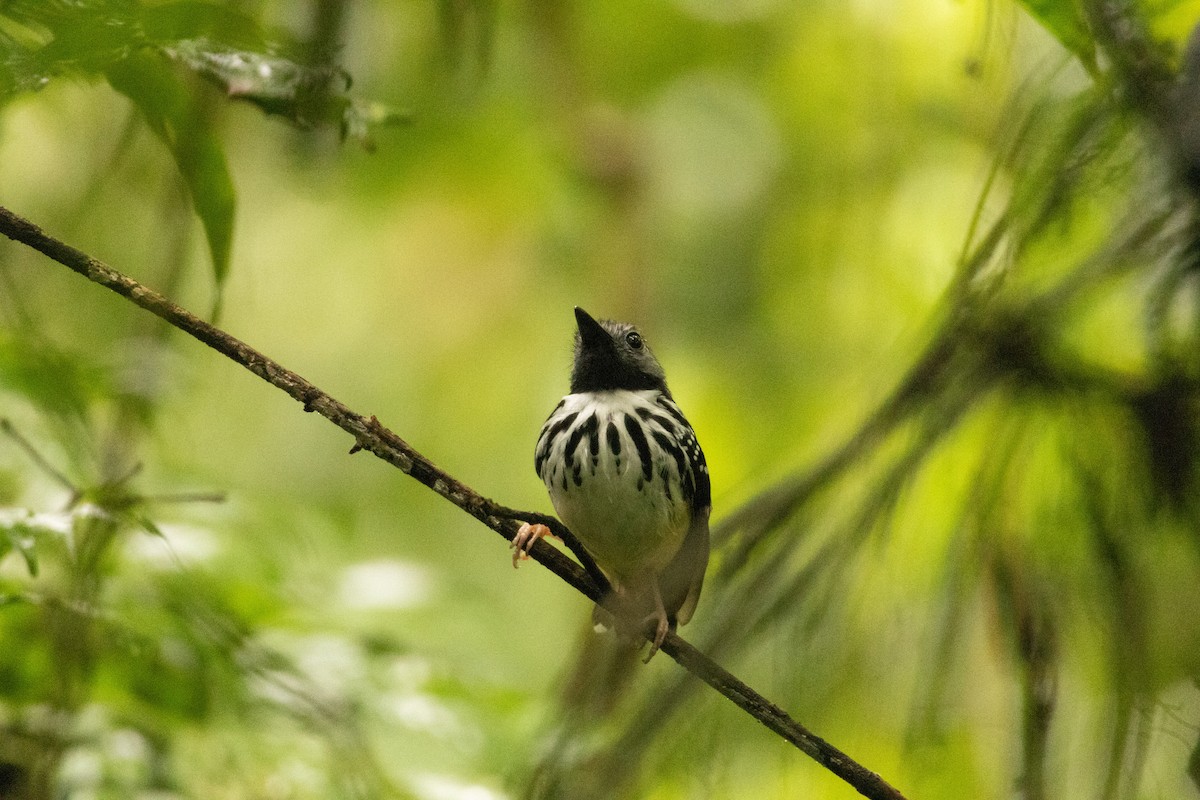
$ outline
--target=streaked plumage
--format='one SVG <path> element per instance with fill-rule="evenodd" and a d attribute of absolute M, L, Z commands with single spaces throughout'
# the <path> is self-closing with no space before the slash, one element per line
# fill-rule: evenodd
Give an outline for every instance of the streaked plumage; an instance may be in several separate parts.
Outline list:
<path fill-rule="evenodd" d="M 545 483 L 557 513 L 611 579 L 627 607 L 640 619 L 656 620 L 651 656 L 668 630 L 691 619 L 700 595 L 709 549 L 708 530 L 711 496 L 707 464 L 694 432 L 668 390 L 663 370 L 634 326 L 609 321 L 597 322 L 579 308 L 575 309 L 578 326 L 570 393 L 561 400 L 544 424 L 535 449 L 535 469 Z M 528 527 L 516 542 L 519 554 L 544 532 Z"/>

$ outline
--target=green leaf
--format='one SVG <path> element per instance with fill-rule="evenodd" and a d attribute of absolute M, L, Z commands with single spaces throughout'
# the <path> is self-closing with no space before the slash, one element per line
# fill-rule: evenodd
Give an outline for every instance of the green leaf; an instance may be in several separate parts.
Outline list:
<path fill-rule="evenodd" d="M 24 560 L 29 574 L 33 577 L 37 577 L 39 570 L 37 556 L 34 546 L 34 541 L 32 536 L 27 537 L 15 538 L 10 537 L 10 541 L 13 546 L 20 554 Z"/>
<path fill-rule="evenodd" d="M 218 43 L 225 47 L 267 52 L 273 47 L 262 27 L 251 17 L 227 6 L 217 5 L 207 2 L 174 2 L 149 7 L 142 11 L 140 21 L 147 40 L 152 43 L 164 45 L 184 40 L 202 38 Z"/>
<path fill-rule="evenodd" d="M 0 4 L 0 39 L 0 91 L 5 99 L 15 93 L 40 89 L 52 78 L 69 73 L 89 77 L 101 74 L 108 65 L 124 57 L 142 36 L 138 22 L 139 5 L 123 0 L 82 0 L 78 2 L 11 0 Z"/>
<path fill-rule="evenodd" d="M 35 547 L 36 541 L 37 528 L 20 520 L 0 521 L 0 559 L 14 550 L 20 554 L 25 562 L 29 574 L 35 578 L 38 574 L 38 561 Z"/>
<path fill-rule="evenodd" d="M 164 539 L 166 538 L 162 531 L 150 518 L 140 515 L 133 515 L 134 522 L 145 532 L 157 538 Z"/>
<path fill-rule="evenodd" d="M 17 93 L 37 90 L 46 84 L 49 78 L 35 61 L 32 55 L 37 46 L 29 37 L 16 35 L 24 32 L 0 30 L 0 102 Z"/>
<path fill-rule="evenodd" d="M 165 54 L 218 85 L 229 97 L 252 102 L 268 113 L 282 115 L 305 127 L 331 118 L 331 109 L 335 116 L 346 101 L 341 92 L 349 87 L 349 78 L 340 68 L 329 66 L 308 67 L 291 60 L 260 53 L 222 47 L 206 39 L 181 40 L 163 49 Z"/>
<path fill-rule="evenodd" d="M 111 393 L 111 378 L 105 371 L 80 354 L 60 349 L 47 339 L 30 333 L 0 332 L 0 388 L 24 397 L 38 409 L 74 426 L 86 427 L 90 403 Z"/>
<path fill-rule="evenodd" d="M 1090 72 L 1096 70 L 1096 55 L 1093 39 L 1081 5 L 1077 0 L 1019 0 L 1027 11 L 1033 17 L 1065 47 L 1073 53 Z"/>
<path fill-rule="evenodd" d="M 130 0 L 36 0 L 10 0 L 0 3 L 0 92 L 5 97 L 20 92 L 38 90 L 54 77 L 71 74 L 89 78 L 102 76 L 111 66 L 141 48 L 169 44 L 177 40 L 204 36 L 231 46 L 255 50 L 268 50 L 267 39 L 260 26 L 250 17 L 220 5 L 198 2 L 177 2 L 145 7 Z"/>
<path fill-rule="evenodd" d="M 282 36 L 270 35 L 252 17 L 221 5 L 201 2 L 175 2 L 144 6 L 131 0 L 92 0 L 32 2 L 25 0 L 0 2 L 0 34 L 0 101 L 18 92 L 38 90 L 54 77 L 70 74 L 86 77 L 102 76 L 136 103 L 157 133 L 168 144 L 192 193 L 193 203 L 205 226 L 219 289 L 227 274 L 232 232 L 233 192 L 221 150 L 179 87 L 177 78 L 155 61 L 155 52 L 221 88 L 227 98 L 251 102 L 269 114 L 281 116 L 304 129 L 329 124 L 371 151 L 374 129 L 407 121 L 406 113 L 349 96 L 350 77 L 342 68 L 330 63 L 307 64 L 288 55 L 305 52 Z M 476 2 L 469 12 L 485 20 L 493 19 L 492 4 Z"/>
<path fill-rule="evenodd" d="M 29 603 L 30 599 L 28 595 L 22 594 L 0 593 L 0 609 L 6 606 Z"/>
<path fill-rule="evenodd" d="M 164 54 L 218 86 L 228 97 L 252 103 L 268 114 L 281 116 L 306 129 L 322 124 L 337 125 L 343 137 L 353 139 L 369 150 L 373 148 L 372 129 L 385 125 L 392 126 L 409 120 L 407 114 L 377 103 L 367 103 L 351 98 L 347 93 L 351 79 L 340 67 L 326 64 L 308 66 L 289 59 L 261 53 L 224 47 L 206 39 L 178 41 L 161 49 Z"/>
<path fill-rule="evenodd" d="M 208 116 L 187 90 L 164 57 L 156 53 L 142 51 L 114 64 L 107 72 L 109 83 L 134 103 L 152 129 L 169 149 L 187 186 L 196 212 L 203 223 L 211 255 L 218 296 L 228 274 L 236 203 L 236 194 L 221 144 Z"/>
<path fill-rule="evenodd" d="M 1193 36 L 1200 14 L 1200 0 L 1146 0 L 1140 7 L 1155 38 L 1161 41 L 1176 43 L 1182 47 Z"/>

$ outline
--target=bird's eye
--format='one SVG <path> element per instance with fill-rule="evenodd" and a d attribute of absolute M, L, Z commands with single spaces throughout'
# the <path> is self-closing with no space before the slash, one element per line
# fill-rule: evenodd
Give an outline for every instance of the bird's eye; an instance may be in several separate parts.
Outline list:
<path fill-rule="evenodd" d="M 630 347 L 636 350 L 640 350 L 643 346 L 643 340 L 639 333 L 635 331 L 628 332 L 625 338 Z"/>

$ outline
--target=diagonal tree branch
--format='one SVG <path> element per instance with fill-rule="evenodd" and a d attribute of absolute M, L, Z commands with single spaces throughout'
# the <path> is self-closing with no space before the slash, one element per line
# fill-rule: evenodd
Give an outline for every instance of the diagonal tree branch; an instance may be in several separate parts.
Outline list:
<path fill-rule="evenodd" d="M 303 404 L 305 411 L 316 412 L 355 437 L 352 452 L 367 450 L 406 473 L 510 541 L 519 527 L 517 520 L 541 522 L 550 526 L 581 560 L 582 567 L 552 546 L 538 540 L 530 555 L 595 603 L 608 604 L 608 582 L 565 525 L 548 515 L 511 509 L 492 502 L 435 465 L 374 418 L 358 414 L 311 383 L 250 346 L 98 260 L 50 236 L 29 221 L 0 206 L 0 233 L 45 255 L 86 278 L 113 291 L 216 350 Z M 798 723 L 784 711 L 672 632 L 660 648 L 678 663 L 783 738 L 872 800 L 904 800 L 904 796 L 886 781 Z"/>

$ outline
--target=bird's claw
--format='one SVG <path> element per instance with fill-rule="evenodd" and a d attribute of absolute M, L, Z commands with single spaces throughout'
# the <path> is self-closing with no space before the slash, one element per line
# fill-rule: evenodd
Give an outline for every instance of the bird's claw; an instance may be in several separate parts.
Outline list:
<path fill-rule="evenodd" d="M 658 652 L 670 628 L 665 610 L 661 609 L 643 619 L 643 630 L 647 628 L 651 622 L 655 623 L 653 636 L 647 635 L 647 639 L 650 644 L 650 649 L 642 663 L 648 663 L 653 656 Z"/>
<path fill-rule="evenodd" d="M 654 592 L 655 608 L 651 613 L 641 616 L 641 609 L 631 603 L 630 598 L 624 596 L 618 587 L 615 593 L 615 607 L 607 608 L 597 605 L 593 613 L 593 624 L 598 632 L 611 628 L 622 641 L 628 642 L 637 649 L 641 648 L 643 640 L 649 642 L 650 648 L 642 663 L 647 663 L 660 649 L 673 626 L 658 591 Z"/>
<path fill-rule="evenodd" d="M 510 548 L 514 550 L 512 557 L 513 568 L 517 568 L 521 560 L 527 560 L 533 547 L 539 539 L 553 535 L 547 525 L 523 523 L 510 544 Z"/>

